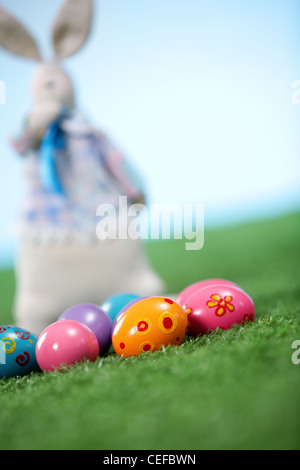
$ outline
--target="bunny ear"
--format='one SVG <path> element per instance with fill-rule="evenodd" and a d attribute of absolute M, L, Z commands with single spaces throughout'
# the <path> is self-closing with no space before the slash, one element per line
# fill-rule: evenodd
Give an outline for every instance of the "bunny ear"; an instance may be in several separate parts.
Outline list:
<path fill-rule="evenodd" d="M 93 6 L 93 0 L 66 0 L 59 11 L 54 23 L 52 33 L 53 43 L 56 55 L 56 59 L 61 60 L 77 52 L 84 44 L 89 36 L 91 25 Z"/>
<path fill-rule="evenodd" d="M 0 45 L 10 52 L 29 59 L 40 61 L 41 59 L 38 48 L 35 41 L 23 25 L 4 9 L 0 5 Z"/>

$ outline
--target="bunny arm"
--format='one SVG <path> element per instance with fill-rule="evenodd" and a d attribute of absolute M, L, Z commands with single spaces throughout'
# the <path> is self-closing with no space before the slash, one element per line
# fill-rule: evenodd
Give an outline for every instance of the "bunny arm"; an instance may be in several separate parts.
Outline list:
<path fill-rule="evenodd" d="M 38 149 L 40 143 L 43 136 L 42 130 L 39 134 L 28 126 L 28 117 L 25 117 L 20 125 L 9 138 L 9 142 L 13 149 L 20 155 L 25 156 L 30 150 L 34 149 Z"/>
<path fill-rule="evenodd" d="M 143 186 L 143 182 L 132 166 L 129 161 L 121 151 L 104 135 L 99 131 L 95 132 L 104 139 L 106 148 L 105 155 L 105 165 L 110 173 L 119 183 L 133 203 L 145 204 L 145 196 L 142 188 Z"/>
<path fill-rule="evenodd" d="M 59 103 L 50 102 L 48 107 L 46 103 L 43 107 L 35 107 L 32 112 L 28 113 L 26 117 L 22 120 L 21 125 L 13 134 L 9 139 L 10 144 L 16 152 L 23 156 L 29 151 L 33 149 L 38 149 L 46 131 L 50 123 L 56 120 L 59 116 L 63 114 L 65 107 Z"/>
<path fill-rule="evenodd" d="M 113 179 L 117 182 L 124 195 L 127 195 L 131 202 L 145 204 L 145 198 L 143 190 L 144 183 L 130 163 L 126 156 L 116 146 L 109 137 L 89 123 L 81 112 L 73 108 L 69 113 L 65 113 L 65 119 L 62 119 L 59 126 L 66 136 L 77 135 L 81 135 L 93 141 L 94 153 L 98 155 L 98 159 L 100 166 L 104 166 Z"/>

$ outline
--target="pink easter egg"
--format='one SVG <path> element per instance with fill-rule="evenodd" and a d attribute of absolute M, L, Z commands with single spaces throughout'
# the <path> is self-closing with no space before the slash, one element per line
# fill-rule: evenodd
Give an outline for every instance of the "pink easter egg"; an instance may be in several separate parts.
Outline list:
<path fill-rule="evenodd" d="M 241 324 L 247 321 L 254 321 L 255 317 L 255 309 L 253 301 L 249 295 L 239 287 L 232 284 L 217 284 L 213 283 L 208 285 L 193 293 L 186 301 L 186 312 L 188 316 L 188 335 L 195 336 L 204 334 L 219 328 L 224 330 L 228 329 L 234 324 Z"/>
<path fill-rule="evenodd" d="M 178 303 L 182 306 L 186 305 L 186 301 L 189 297 L 200 289 L 209 285 L 214 284 L 219 284 L 232 285 L 238 287 L 239 287 L 237 284 L 227 280 L 221 279 L 207 279 L 205 280 L 199 281 L 192 284 L 188 286 L 179 293 L 175 300 Z"/>
<path fill-rule="evenodd" d="M 83 323 L 73 320 L 61 320 L 51 324 L 43 330 L 38 339 L 36 346 L 36 359 L 41 369 L 46 371 L 61 370 L 62 365 L 70 366 L 85 359 L 95 362 L 99 354 L 99 343 L 96 336 L 92 330 Z"/>

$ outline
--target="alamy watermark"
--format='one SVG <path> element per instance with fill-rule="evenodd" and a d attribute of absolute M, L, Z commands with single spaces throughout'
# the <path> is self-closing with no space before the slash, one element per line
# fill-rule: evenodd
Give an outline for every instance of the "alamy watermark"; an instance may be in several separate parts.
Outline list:
<path fill-rule="evenodd" d="M 291 357 L 292 363 L 296 365 L 300 364 L 300 340 L 296 340 L 294 341 L 293 342 L 291 346 L 293 350 L 294 348 L 295 350 Z"/>
<path fill-rule="evenodd" d="M 152 204 L 148 207 L 143 204 L 128 204 L 128 200 L 126 196 L 119 196 L 119 206 L 116 208 L 114 204 L 105 203 L 98 206 L 96 213 L 100 218 L 96 228 L 97 237 L 101 240 L 112 239 L 152 240 L 159 239 L 167 240 L 172 239 L 186 239 L 185 250 L 200 250 L 204 244 L 204 204 L 174 204 L 170 205 L 166 204 Z"/>
<path fill-rule="evenodd" d="M 0 365 L 5 365 L 6 363 L 6 354 L 5 343 L 2 341 L 0 341 Z"/>
<path fill-rule="evenodd" d="M 2 105 L 6 104 L 6 85 L 4 81 L 2 80 L 0 80 L 0 105 Z"/>

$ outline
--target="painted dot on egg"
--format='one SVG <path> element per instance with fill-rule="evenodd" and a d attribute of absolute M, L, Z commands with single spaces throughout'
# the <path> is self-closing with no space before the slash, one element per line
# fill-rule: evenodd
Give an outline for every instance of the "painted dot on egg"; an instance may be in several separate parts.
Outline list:
<path fill-rule="evenodd" d="M 163 320 L 163 324 L 166 329 L 170 330 L 172 328 L 173 324 L 173 322 L 171 318 L 169 317 L 165 317 Z"/>
<path fill-rule="evenodd" d="M 148 329 L 148 325 L 147 322 L 141 321 L 143 322 L 139 322 L 137 326 L 138 331 L 142 331 L 143 332 L 147 330 Z"/>
<path fill-rule="evenodd" d="M 150 332 L 152 327 L 152 324 L 148 318 L 147 319 L 143 318 L 138 318 L 136 322 L 136 332 L 139 334 L 146 334 Z"/>
<path fill-rule="evenodd" d="M 141 352 L 152 352 L 155 346 L 153 342 L 147 341 L 142 343 L 141 342 L 140 348 L 139 348 Z"/>
<path fill-rule="evenodd" d="M 165 298 L 164 297 L 164 301 L 170 304 L 173 304 L 174 303 L 171 299 Z"/>
<path fill-rule="evenodd" d="M 176 329 L 177 325 L 177 321 L 176 317 L 169 312 L 165 312 L 160 316 L 159 321 L 159 326 L 160 328 L 163 332 L 168 334 L 173 332 Z"/>
<path fill-rule="evenodd" d="M 123 349 L 125 348 L 125 345 L 122 341 L 120 344 L 120 348 Z"/>

